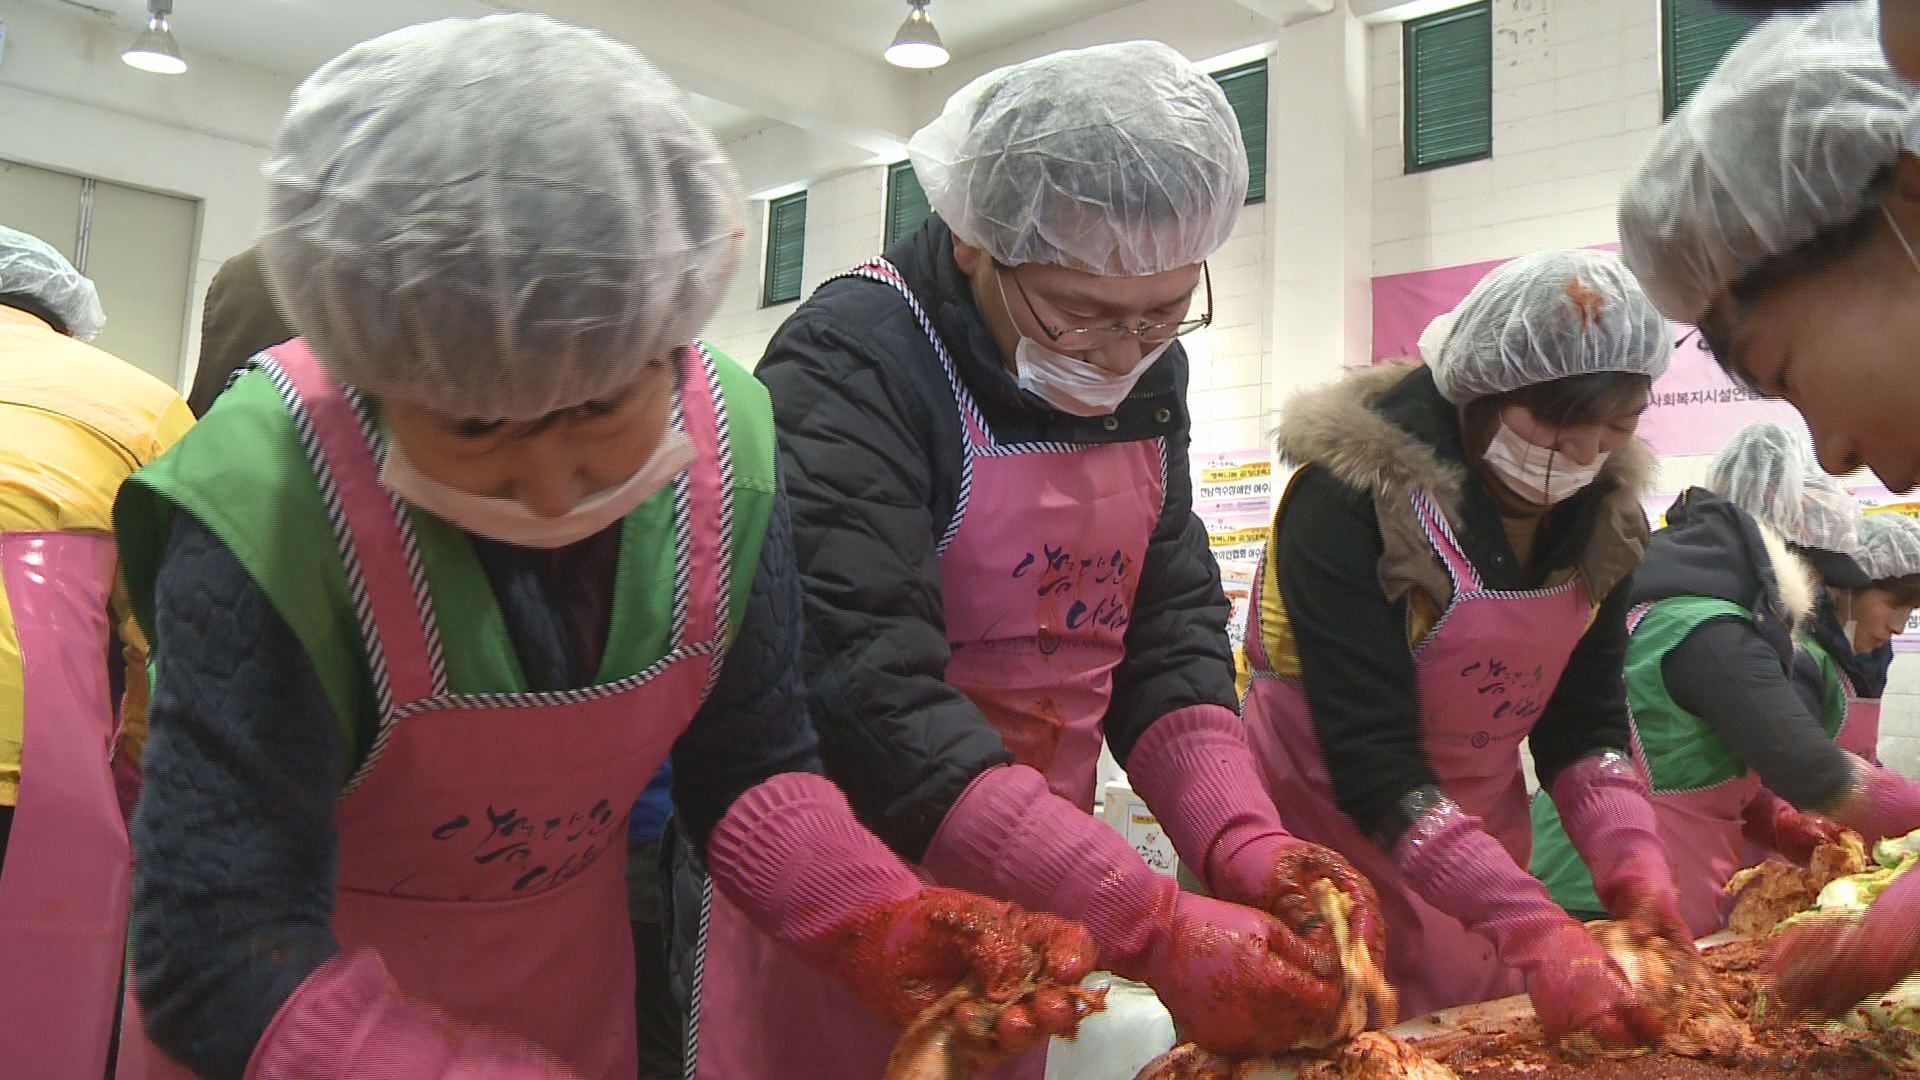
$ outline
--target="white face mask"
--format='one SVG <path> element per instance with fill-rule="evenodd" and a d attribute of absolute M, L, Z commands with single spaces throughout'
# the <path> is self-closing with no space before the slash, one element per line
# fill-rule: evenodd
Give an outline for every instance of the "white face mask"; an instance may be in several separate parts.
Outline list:
<path fill-rule="evenodd" d="M 1598 477 L 1609 455 L 1601 451 L 1589 465 L 1581 466 L 1550 448 L 1537 446 L 1522 438 L 1502 421 L 1484 455 L 1484 460 L 1517 494 L 1538 505 L 1547 506 L 1563 501 L 1592 483 Z"/>
<path fill-rule="evenodd" d="M 1843 636 L 1849 647 L 1857 654 L 1861 652 L 1857 643 L 1858 624 L 1856 620 L 1848 620 L 1843 627 Z"/>
<path fill-rule="evenodd" d="M 695 449 L 683 431 L 668 431 L 649 458 L 628 480 L 586 498 L 561 517 L 542 517 L 517 500 L 474 495 L 429 478 L 415 467 L 396 441 L 390 440 L 380 479 L 396 496 L 465 530 L 490 539 L 522 547 L 545 549 L 560 548 L 594 535 L 618 521 L 675 480 L 694 461 Z"/>
<path fill-rule="evenodd" d="M 1131 392 L 1139 380 L 1171 345 L 1172 341 L 1163 342 L 1144 354 L 1138 364 L 1126 375 L 1115 375 L 1086 359 L 1069 356 L 1048 349 L 1023 335 L 1017 346 L 1015 359 L 1018 385 L 1059 411 L 1082 417 L 1111 415 Z"/>

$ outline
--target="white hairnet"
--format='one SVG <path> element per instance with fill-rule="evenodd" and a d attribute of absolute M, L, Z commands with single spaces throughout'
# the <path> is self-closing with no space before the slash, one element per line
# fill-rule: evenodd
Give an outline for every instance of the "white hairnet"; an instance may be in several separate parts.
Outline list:
<path fill-rule="evenodd" d="M 92 340 L 104 329 L 106 317 L 93 282 L 82 274 L 59 252 L 35 236 L 0 225 L 0 297 L 14 295 L 30 299 L 61 320 L 72 337 L 82 340 Z"/>
<path fill-rule="evenodd" d="M 1876 581 L 1920 574 L 1920 521 L 1898 512 L 1880 512 L 1864 515 L 1858 527 L 1858 546 L 1853 556 L 1869 577 Z"/>
<path fill-rule="evenodd" d="M 1855 552 L 1861 509 L 1857 501 L 1820 468 L 1808 437 L 1772 421 L 1756 421 L 1739 430 L 1711 462 L 1704 485 L 1775 529 L 1787 540 L 1807 547 L 1848 555 Z"/>
<path fill-rule="evenodd" d="M 341 380 L 378 395 L 391 394 L 462 418 L 527 420 L 605 396 L 632 381 L 644 366 L 691 342 L 721 302 L 736 265 L 741 199 L 734 170 L 713 138 L 688 115 L 676 87 L 634 50 L 601 34 L 528 13 L 416 25 L 356 46 L 312 75 L 297 91 L 269 162 L 270 207 L 260 249 L 264 269 L 290 322 Z"/>
<path fill-rule="evenodd" d="M 1421 358 L 1430 364 L 1438 358 L 1451 333 L 1458 316 L 1458 308 L 1441 314 L 1431 321 L 1418 339 L 1416 345 Z"/>
<path fill-rule="evenodd" d="M 1456 404 L 1569 377 L 1600 372 L 1638 373 L 1655 380 L 1666 371 L 1673 350 L 1667 325 L 1618 256 L 1601 250 L 1568 250 L 1537 253 L 1506 263 L 1483 278 L 1453 313 L 1451 326 L 1432 325 L 1419 342 L 1442 396 Z M 1429 336 L 1434 336 L 1438 355 L 1428 352 Z"/>
<path fill-rule="evenodd" d="M 1240 214 L 1248 186 L 1248 161 L 1235 115 L 1217 83 L 1166 44 L 1138 41 L 1060 52 L 992 72 L 973 81 L 950 99 L 941 115 L 911 138 L 909 156 L 931 206 L 958 236 L 1006 265 L 1053 264 L 1104 276 L 1145 276 L 1203 262 L 1227 240 Z"/>
<path fill-rule="evenodd" d="M 1873 0 L 1830 6 L 1814 16 L 1778 16 L 1752 31 L 1660 131 L 1652 151 L 1624 189 L 1618 218 L 1625 258 L 1666 316 L 1695 323 L 1719 294 L 1768 256 L 1799 247 L 1826 227 L 1853 220 L 1865 207 L 1871 181 L 1903 151 L 1920 147 L 1920 89 L 1887 67 L 1878 36 L 1878 12 Z"/>

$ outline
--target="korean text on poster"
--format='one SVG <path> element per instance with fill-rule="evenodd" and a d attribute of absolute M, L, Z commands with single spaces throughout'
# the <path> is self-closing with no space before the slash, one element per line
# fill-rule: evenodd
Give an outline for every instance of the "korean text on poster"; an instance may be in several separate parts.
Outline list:
<path fill-rule="evenodd" d="M 1194 510 L 1207 530 L 1209 546 L 1220 569 L 1223 586 L 1232 609 L 1227 630 L 1234 648 L 1238 650 L 1243 640 L 1255 571 L 1264 553 L 1271 525 L 1275 494 L 1273 465 L 1268 450 L 1264 448 L 1195 455 Z"/>

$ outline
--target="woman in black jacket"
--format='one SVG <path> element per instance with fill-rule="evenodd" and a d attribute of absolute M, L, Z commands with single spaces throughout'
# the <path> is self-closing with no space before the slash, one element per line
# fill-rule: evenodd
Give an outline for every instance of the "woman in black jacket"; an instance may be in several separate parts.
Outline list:
<path fill-rule="evenodd" d="M 1604 955 L 1525 872 L 1529 831 L 1519 747 L 1530 744 L 1543 783 L 1568 810 L 1583 848 L 1605 860 L 1604 883 L 1617 913 L 1679 937 L 1671 882 L 1644 788 L 1625 759 L 1627 716 L 1621 681 L 1627 584 L 1647 536 L 1639 496 L 1652 461 L 1634 434 L 1652 382 L 1666 367 L 1673 348 L 1664 323 L 1616 255 L 1564 250 L 1514 260 L 1480 281 L 1452 318 L 1422 339 L 1427 368 L 1373 368 L 1288 403 L 1279 438 L 1283 458 L 1298 466 L 1278 509 L 1247 641 L 1252 680 L 1243 712 L 1269 788 L 1304 835 L 1340 850 L 1372 879 L 1392 927 L 1386 969 L 1411 1014 L 1503 996 L 1526 988 L 1549 1032 L 1588 1032 L 1608 1044 L 1648 1044 L 1659 1025 Z"/>

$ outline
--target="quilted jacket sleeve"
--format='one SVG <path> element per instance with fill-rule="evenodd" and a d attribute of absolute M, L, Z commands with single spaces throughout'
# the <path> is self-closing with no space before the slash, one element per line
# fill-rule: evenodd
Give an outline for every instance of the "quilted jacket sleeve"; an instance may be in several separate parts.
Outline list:
<path fill-rule="evenodd" d="M 861 820 L 907 860 L 918 862 L 951 806 L 980 771 L 1013 760 L 996 730 L 966 697 L 943 680 L 949 657 L 936 546 L 947 523 L 934 513 L 940 447 L 929 445 L 930 407 L 924 397 L 889 384 L 885 368 L 865 354 L 863 345 L 824 319 L 803 312 L 779 331 L 757 373 L 771 390 L 780 437 L 781 464 L 791 501 L 795 547 L 806 596 L 803 662 L 809 704 L 829 774 L 844 789 Z"/>
<path fill-rule="evenodd" d="M 801 667 L 801 589 L 795 561 L 786 494 L 776 493 L 747 608 L 710 696 L 673 748 L 673 806 L 689 839 L 703 854 L 713 829 L 739 796 L 770 777 L 788 772 L 820 773 L 817 741 L 808 717 Z"/>
<path fill-rule="evenodd" d="M 168 1055 L 211 1080 L 241 1077 L 257 1042 L 286 998 L 340 948 L 330 929 L 338 843 L 333 812 L 348 758 L 343 731 L 297 638 L 236 558 L 198 520 L 179 514 L 155 586 L 155 643 L 159 669 L 152 699 L 142 795 L 132 825 L 135 871 L 130 933 L 135 989 L 149 1034 Z"/>

